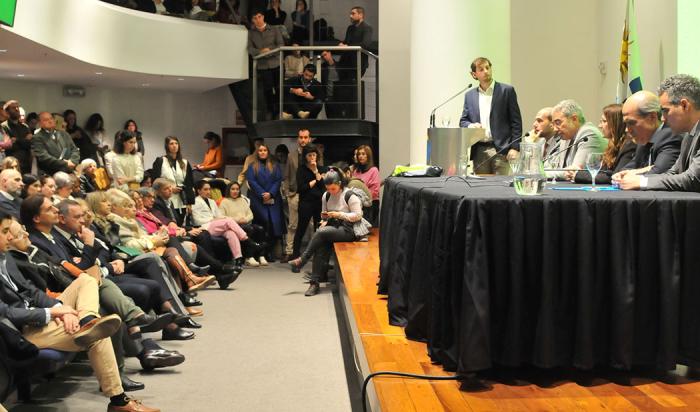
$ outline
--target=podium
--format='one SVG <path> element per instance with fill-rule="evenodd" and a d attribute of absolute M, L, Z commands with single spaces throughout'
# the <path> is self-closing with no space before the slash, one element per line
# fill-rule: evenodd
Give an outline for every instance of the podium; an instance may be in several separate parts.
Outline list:
<path fill-rule="evenodd" d="M 465 176 L 472 172 L 469 168 L 471 147 L 478 142 L 485 138 L 485 129 L 479 128 L 428 128 L 428 138 L 430 149 L 430 164 L 442 167 L 446 176 L 458 175 Z"/>

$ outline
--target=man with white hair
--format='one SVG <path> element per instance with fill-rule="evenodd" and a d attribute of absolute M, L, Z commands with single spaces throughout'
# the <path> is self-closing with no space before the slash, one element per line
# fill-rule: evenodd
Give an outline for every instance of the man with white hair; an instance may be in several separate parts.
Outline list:
<path fill-rule="evenodd" d="M 20 196 L 24 185 L 20 173 L 14 169 L 5 169 L 0 174 L 0 211 L 3 211 L 18 219 L 19 219 L 19 212 L 22 200 Z"/>
<path fill-rule="evenodd" d="M 568 99 L 560 102 L 552 109 L 552 122 L 560 138 L 559 149 L 545 160 L 552 168 L 576 170 L 584 168 L 589 154 L 594 153 L 603 153 L 608 145 L 607 139 L 603 137 L 601 132 L 591 123 L 586 121 L 581 106 L 573 100 Z M 565 170 L 547 172 L 547 176 L 556 178 L 561 180 L 565 179 Z"/>

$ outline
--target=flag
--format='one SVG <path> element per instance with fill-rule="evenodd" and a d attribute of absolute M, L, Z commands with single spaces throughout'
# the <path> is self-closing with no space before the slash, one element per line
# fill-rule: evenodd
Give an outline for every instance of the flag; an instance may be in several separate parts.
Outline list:
<path fill-rule="evenodd" d="M 620 59 L 620 79 L 617 90 L 617 102 L 621 103 L 626 99 L 628 92 L 632 94 L 638 91 L 642 90 L 642 84 L 641 61 L 636 26 L 636 20 L 634 8 L 634 0 L 627 0 L 627 7 L 624 25 Z"/>
<path fill-rule="evenodd" d="M 0 24 L 3 24 L 12 27 L 14 23 L 14 19 L 16 10 L 16 0 L 0 0 Z"/>

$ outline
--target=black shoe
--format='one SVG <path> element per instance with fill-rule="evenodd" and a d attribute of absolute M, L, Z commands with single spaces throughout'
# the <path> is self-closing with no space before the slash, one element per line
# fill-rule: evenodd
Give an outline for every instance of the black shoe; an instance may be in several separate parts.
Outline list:
<path fill-rule="evenodd" d="M 320 288 L 319 284 L 311 281 L 309 287 L 305 293 L 305 296 L 309 297 L 318 294 L 320 290 Z"/>
<path fill-rule="evenodd" d="M 142 390 L 145 388 L 145 384 L 141 382 L 134 381 L 129 378 L 125 375 L 121 373 L 120 374 L 121 384 L 124 391 L 126 392 Z"/>
<path fill-rule="evenodd" d="M 228 288 L 228 286 L 236 280 L 240 274 L 242 270 L 236 272 L 227 274 L 221 275 L 217 277 L 217 282 L 221 290 L 224 290 Z"/>
<path fill-rule="evenodd" d="M 182 302 L 184 306 L 188 307 L 197 306 L 201 306 L 202 304 L 203 303 L 190 295 L 185 293 L 180 293 L 178 296 Z"/>
<path fill-rule="evenodd" d="M 202 328 L 202 325 L 192 319 L 193 318 L 188 317 L 187 321 L 177 325 L 183 328 L 194 329 L 198 329 Z"/>
<path fill-rule="evenodd" d="M 157 316 L 146 314 L 135 319 L 131 322 L 128 323 L 128 327 L 138 326 L 143 333 L 147 333 L 154 332 L 161 330 L 168 324 L 172 322 L 175 316 L 169 312 L 165 314 L 157 315 Z"/>
<path fill-rule="evenodd" d="M 225 263 L 227 264 L 223 264 L 221 270 L 221 274 L 228 274 L 233 273 L 237 265 L 235 264 L 229 263 Z"/>
<path fill-rule="evenodd" d="M 139 358 L 141 365 L 144 370 L 150 370 L 158 368 L 170 367 L 181 364 L 185 361 L 185 356 L 176 351 L 172 351 L 163 349 L 158 349 L 156 350 L 149 350 L 144 352 Z"/>
<path fill-rule="evenodd" d="M 197 265 L 191 262 L 188 266 L 190 270 L 194 273 L 198 275 L 204 275 L 208 273 L 210 269 L 210 265 L 200 266 Z"/>
<path fill-rule="evenodd" d="M 180 328 L 174 329 L 176 330 L 164 329 L 162 332 L 162 340 L 189 340 L 194 338 L 194 332 L 184 330 Z"/>
<path fill-rule="evenodd" d="M 276 260 L 274 259 L 274 255 L 270 253 L 270 254 L 265 255 L 265 259 L 270 263 L 274 263 Z"/>

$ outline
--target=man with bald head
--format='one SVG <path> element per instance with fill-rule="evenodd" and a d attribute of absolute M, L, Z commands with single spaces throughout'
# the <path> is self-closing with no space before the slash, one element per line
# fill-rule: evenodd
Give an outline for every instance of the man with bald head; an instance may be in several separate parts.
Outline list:
<path fill-rule="evenodd" d="M 623 106 L 622 111 L 627 133 L 632 137 L 637 145 L 635 155 L 631 162 L 626 165 L 623 169 L 632 169 L 631 173 L 638 174 L 642 173 L 655 174 L 664 173 L 673 166 L 679 156 L 682 136 L 673 133 L 670 127 L 662 121 L 661 108 L 658 96 L 652 92 L 643 90 L 636 93 L 629 97 Z"/>
<path fill-rule="evenodd" d="M 5 169 L 0 174 L 0 211 L 3 211 L 19 219 L 19 212 L 22 200 L 20 196 L 24 185 L 21 175 L 16 169 Z"/>
<path fill-rule="evenodd" d="M 617 182 L 622 189 L 629 190 L 641 189 L 648 190 L 691 191 L 700 192 L 700 127 L 700 81 L 693 76 L 681 74 L 671 76 L 664 81 L 659 88 L 659 104 L 663 119 L 674 134 L 683 136 L 679 155 L 673 166 L 664 173 L 654 174 L 640 174 L 633 171 L 624 171 L 613 176 L 613 182 Z"/>
<path fill-rule="evenodd" d="M 80 161 L 80 151 L 75 145 L 70 135 L 64 131 L 55 129 L 55 122 L 51 113 L 45 112 L 39 113 L 39 124 L 41 129 L 37 132 L 32 139 L 31 146 L 32 151 L 37 160 L 38 166 L 45 174 L 52 175 L 58 171 L 62 171 L 68 173 L 72 173 L 77 165 Z"/>
<path fill-rule="evenodd" d="M 536 142 L 540 139 L 543 139 L 544 143 L 544 158 L 549 157 L 549 155 L 556 151 L 560 140 L 552 121 L 552 107 L 544 107 L 537 112 L 532 126 L 533 128 L 530 132 L 528 137 L 523 139 L 527 142 Z"/>

